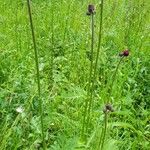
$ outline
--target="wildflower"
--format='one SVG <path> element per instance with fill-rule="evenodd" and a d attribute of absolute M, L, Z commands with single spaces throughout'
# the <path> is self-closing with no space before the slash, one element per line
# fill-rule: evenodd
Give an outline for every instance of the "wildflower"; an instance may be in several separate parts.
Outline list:
<path fill-rule="evenodd" d="M 16 108 L 16 112 L 21 113 L 23 113 L 24 109 L 20 106 Z"/>
<path fill-rule="evenodd" d="M 103 110 L 104 113 L 111 112 L 115 111 L 114 110 L 111 104 L 106 104 Z"/>
<path fill-rule="evenodd" d="M 89 6 L 88 4 L 88 10 L 87 15 L 90 15 L 95 13 L 95 9 L 94 5 L 90 4 Z"/>
<path fill-rule="evenodd" d="M 129 50 L 127 49 L 125 50 L 118 55 L 121 56 L 127 57 L 129 54 Z"/>

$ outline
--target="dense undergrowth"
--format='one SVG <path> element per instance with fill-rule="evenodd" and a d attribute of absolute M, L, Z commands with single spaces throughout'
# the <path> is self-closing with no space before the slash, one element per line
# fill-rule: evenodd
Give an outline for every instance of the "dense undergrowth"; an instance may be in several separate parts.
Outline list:
<path fill-rule="evenodd" d="M 41 90 L 40 97 L 42 101 L 43 113 L 42 115 L 39 109 L 39 97 L 38 93 L 34 53 L 27 6 L 27 2 L 23 0 L 18 0 L 12 1 L 6 0 L 4 1 L 0 0 L 0 39 L 1 43 L 0 48 L 0 150 L 26 150 L 43 149 L 40 117 L 43 116 L 43 120 L 44 140 L 46 144 L 46 149 L 53 150 L 98 150 L 102 149 L 109 150 L 149 150 L 150 146 L 150 45 L 150 4 L 148 0 L 121 0 L 117 1 L 113 0 L 104 0 L 102 32 L 101 34 L 102 38 L 97 68 L 97 74 L 93 80 L 89 79 L 89 75 L 91 63 L 91 55 L 93 55 L 93 62 L 95 61 L 99 38 L 100 10 L 101 12 L 100 2 L 96 0 L 90 2 L 82 0 L 54 0 L 50 1 L 46 0 L 32 0 L 31 4 L 34 29 L 38 54 L 40 77 L 40 84 Z M 89 81 L 94 82 L 92 90 L 93 92 L 93 101 L 90 112 L 90 118 L 88 123 L 87 130 L 82 133 L 85 103 L 87 99 L 88 87 Z M 94 41 L 93 54 L 91 54 L 91 16 L 86 16 L 87 6 L 92 3 L 96 8 L 94 16 Z M 112 105 L 114 111 L 107 114 L 107 120 L 104 109 L 108 102 Z M 118 55 L 125 49 L 129 49 L 129 56 L 122 58 Z M 120 59 L 123 59 L 120 63 L 115 75 L 115 72 Z M 107 132 L 103 129 L 107 121 Z M 102 142 L 104 138 L 104 146 L 100 146 Z M 113 82 L 113 84 L 110 95 L 110 89 Z M 105 138 L 101 135 L 105 132 Z"/>

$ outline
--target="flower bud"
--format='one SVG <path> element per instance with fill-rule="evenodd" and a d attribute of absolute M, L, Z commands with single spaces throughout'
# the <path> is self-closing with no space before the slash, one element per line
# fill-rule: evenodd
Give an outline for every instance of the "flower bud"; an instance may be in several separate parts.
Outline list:
<path fill-rule="evenodd" d="M 129 50 L 125 50 L 118 55 L 121 56 L 127 57 L 129 54 Z"/>
<path fill-rule="evenodd" d="M 88 4 L 88 10 L 87 15 L 90 15 L 95 13 L 95 9 L 94 5 L 90 4 L 89 6 Z"/>
<path fill-rule="evenodd" d="M 103 110 L 104 113 L 109 112 L 113 112 L 114 110 L 111 104 L 106 104 Z"/>

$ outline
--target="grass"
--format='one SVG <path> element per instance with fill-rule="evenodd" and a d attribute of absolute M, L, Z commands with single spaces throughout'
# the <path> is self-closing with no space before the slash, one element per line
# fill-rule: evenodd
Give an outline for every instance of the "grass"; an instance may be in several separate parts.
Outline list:
<path fill-rule="evenodd" d="M 86 15 L 88 2 L 71 0 L 61 1 L 56 0 L 50 1 L 36 1 L 31 1 L 32 15 L 34 26 L 34 31 L 38 53 L 39 67 L 39 77 L 41 90 L 40 95 L 43 107 L 43 132 L 45 142 L 47 149 L 54 150 L 91 150 L 95 149 L 112 150 L 140 149 L 148 150 L 150 146 L 150 128 L 149 123 L 150 119 L 149 84 L 150 65 L 149 38 L 149 11 L 150 5 L 147 0 L 137 0 L 129 1 L 121 0 L 116 2 L 108 0 L 104 1 L 104 7 L 96 0 L 92 1 L 96 8 L 96 13 L 94 16 L 93 70 L 94 68 L 96 73 L 94 79 L 92 99 L 92 106 L 90 109 L 90 117 L 88 125 L 88 130 L 85 134 L 87 140 L 81 139 L 81 133 L 83 126 L 83 116 L 88 114 L 83 114 L 88 91 L 87 87 L 89 83 L 89 75 L 91 63 L 91 40 L 90 17 Z M 39 107 L 39 95 L 37 89 L 37 84 L 35 66 L 35 61 L 31 31 L 28 14 L 27 2 L 18 0 L 12 2 L 6 0 L 0 2 L 0 39 L 1 43 L 0 48 L 0 109 L 0 149 L 5 150 L 10 150 L 21 149 L 26 150 L 43 149 L 43 143 L 41 127 L 41 113 Z M 103 111 L 106 103 L 110 101 L 115 111 L 106 115 Z M 128 57 L 122 59 L 118 66 L 120 60 L 119 53 L 125 49 L 129 49 L 130 53 Z M 100 14 L 103 8 L 103 19 Z M 21 109 L 20 113 L 17 108 Z M 96 52 L 99 48 L 100 52 Z"/>

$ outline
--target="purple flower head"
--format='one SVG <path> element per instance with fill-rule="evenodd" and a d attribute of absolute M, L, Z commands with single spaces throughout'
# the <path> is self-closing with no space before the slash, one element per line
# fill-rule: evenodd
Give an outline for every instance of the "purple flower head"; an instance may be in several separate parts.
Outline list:
<path fill-rule="evenodd" d="M 129 50 L 127 49 L 125 50 L 118 55 L 121 56 L 127 57 L 129 54 Z"/>
<path fill-rule="evenodd" d="M 111 112 L 115 111 L 114 110 L 111 104 L 106 104 L 103 110 L 104 113 Z"/>
<path fill-rule="evenodd" d="M 87 15 L 90 15 L 95 13 L 95 9 L 94 5 L 90 4 L 89 6 L 88 4 L 88 10 Z"/>

